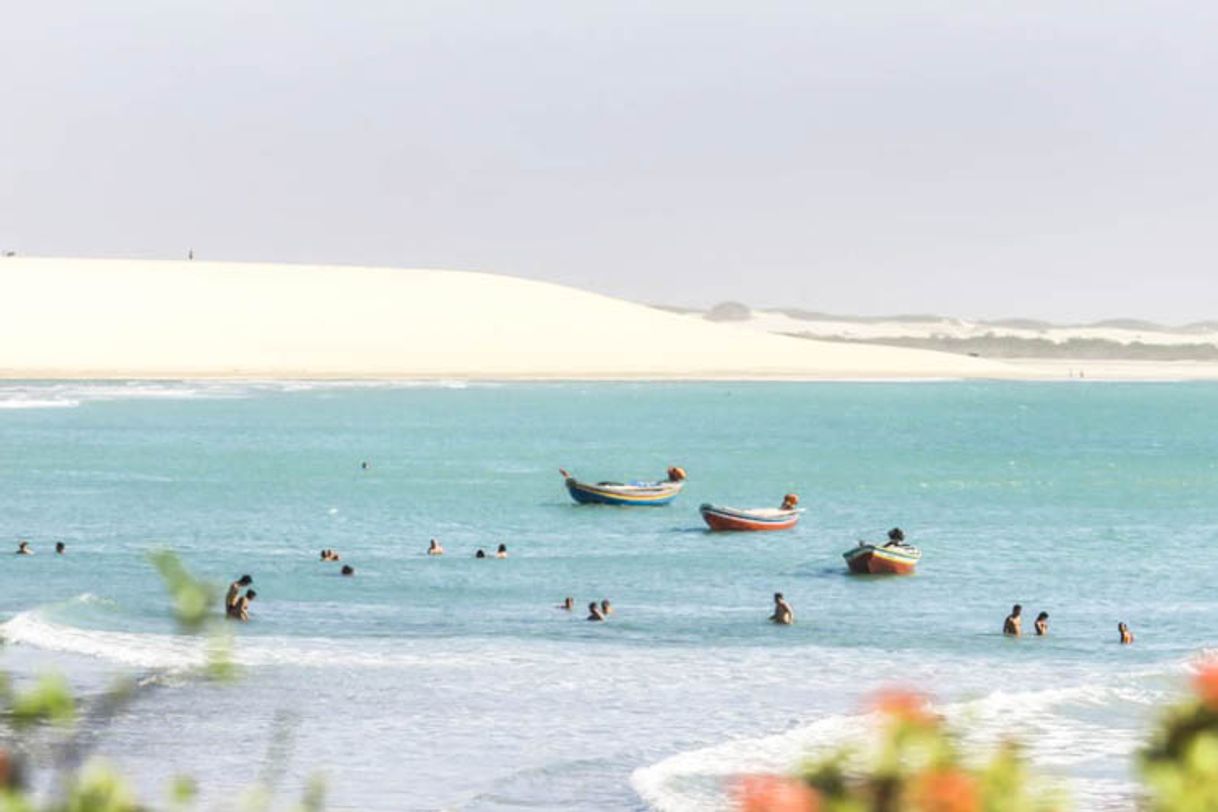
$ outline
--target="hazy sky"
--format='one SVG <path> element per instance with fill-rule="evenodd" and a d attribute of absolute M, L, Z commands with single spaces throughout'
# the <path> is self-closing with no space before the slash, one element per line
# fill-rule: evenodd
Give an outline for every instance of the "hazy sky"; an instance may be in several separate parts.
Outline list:
<path fill-rule="evenodd" d="M 486 270 L 555 281 L 649 302 L 706 306 L 725 299 L 852 313 L 935 312 L 967 316 L 1028 316 L 1075 320 L 1121 315 L 1181 321 L 1218 317 L 1218 4 L 1202 2 L 823 2 L 557 2 L 169 0 L 78 2 L 0 0 L 0 249 L 43 255 L 181 257 L 192 246 L 200 258 L 402 265 Z"/>

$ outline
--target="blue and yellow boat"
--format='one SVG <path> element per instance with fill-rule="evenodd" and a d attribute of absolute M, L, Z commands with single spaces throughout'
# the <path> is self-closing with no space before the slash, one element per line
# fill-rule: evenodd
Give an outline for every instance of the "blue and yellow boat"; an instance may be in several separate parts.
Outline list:
<path fill-rule="evenodd" d="M 564 469 L 559 469 L 569 493 L 578 504 L 590 504 L 652 506 L 660 506 L 668 504 L 679 494 L 683 486 L 686 475 L 684 469 L 675 466 L 668 468 L 666 480 L 649 482 L 635 481 L 627 483 L 605 482 L 591 483 L 581 482 Z"/>

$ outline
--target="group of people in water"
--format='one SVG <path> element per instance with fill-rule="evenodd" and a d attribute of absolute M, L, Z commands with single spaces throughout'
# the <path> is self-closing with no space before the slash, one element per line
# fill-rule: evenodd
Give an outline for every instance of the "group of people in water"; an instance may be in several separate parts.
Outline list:
<path fill-rule="evenodd" d="M 444 547 L 434 538 L 430 540 L 427 552 L 428 556 L 441 556 L 445 554 Z M 508 558 L 508 551 L 505 544 L 500 543 L 497 548 L 494 557 L 498 559 L 504 559 Z M 473 556 L 478 559 L 486 559 L 488 556 L 484 549 L 478 548 Z"/>
<path fill-rule="evenodd" d="M 602 622 L 606 620 L 614 611 L 612 604 L 608 599 L 603 599 L 599 602 L 593 601 L 588 604 L 588 612 L 587 621 Z M 574 597 L 568 596 L 556 608 L 566 611 L 574 611 L 575 607 L 575 602 Z"/>
<path fill-rule="evenodd" d="M 1003 635 L 1011 637 L 1022 637 L 1022 607 L 1019 603 L 1012 607 L 1011 613 L 1005 619 L 1003 625 Z M 1034 636 L 1043 637 L 1048 635 L 1049 627 L 1049 616 L 1047 612 L 1041 611 L 1037 616 L 1034 622 Z M 1119 621 L 1118 626 L 1119 641 L 1123 646 L 1134 643 L 1134 638 L 1126 623 Z"/>
<path fill-rule="evenodd" d="M 14 552 L 18 555 L 33 555 L 35 554 L 28 541 L 22 540 L 18 542 L 18 549 Z M 58 555 L 62 555 L 66 554 L 66 544 L 61 541 L 55 543 L 54 551 Z"/>
<path fill-rule="evenodd" d="M 247 574 L 230 583 L 225 600 L 225 611 L 228 618 L 244 622 L 249 621 L 249 608 L 257 593 L 251 587 L 253 578 Z M 778 625 L 792 625 L 796 619 L 793 608 L 780 591 L 773 594 L 774 610 L 768 619 Z M 1015 604 L 1003 624 L 1003 634 L 1010 637 L 1022 637 L 1022 605 Z M 604 622 L 614 611 L 609 599 L 603 599 L 599 602 L 589 602 L 587 621 Z M 1041 611 L 1034 621 L 1034 635 L 1040 637 L 1047 636 L 1049 629 L 1049 613 Z M 1133 643 L 1135 638 L 1125 622 L 1118 622 L 1119 642 L 1124 645 Z M 321 549 L 320 558 L 321 562 L 339 562 L 342 558 L 334 549 Z M 445 554 L 444 547 L 433 537 L 426 552 L 430 556 L 441 556 Z M 17 555 L 33 555 L 34 551 L 28 541 L 20 540 L 16 551 Z M 889 545 L 898 545 L 904 542 L 904 534 L 898 529 L 889 532 Z M 569 596 L 557 608 L 574 612 L 575 600 Z M 507 545 L 500 543 L 494 555 L 495 559 L 507 559 Z M 339 572 L 344 576 L 353 576 L 356 569 L 345 563 Z M 55 543 L 54 552 L 60 556 L 66 553 L 66 544 L 61 541 Z M 479 547 L 473 556 L 481 560 L 488 557 L 485 551 Z"/>
<path fill-rule="evenodd" d="M 249 587 L 253 584 L 252 576 L 245 574 L 230 584 L 225 599 L 225 610 L 227 618 L 242 622 L 249 622 L 249 606 L 256 597 L 256 591 Z M 241 594 L 244 587 L 245 593 Z"/>

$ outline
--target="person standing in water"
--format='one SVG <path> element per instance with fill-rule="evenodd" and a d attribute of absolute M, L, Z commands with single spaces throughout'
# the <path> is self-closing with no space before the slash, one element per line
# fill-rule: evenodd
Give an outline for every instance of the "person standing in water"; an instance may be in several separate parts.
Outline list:
<path fill-rule="evenodd" d="M 1003 630 L 1003 634 L 1007 636 L 1020 637 L 1022 633 L 1021 625 L 1022 621 L 1021 616 L 1022 608 L 1020 604 L 1015 604 L 1012 608 L 1011 614 L 1004 620 Z"/>
<path fill-rule="evenodd" d="M 606 618 L 613 613 L 613 607 L 608 599 L 602 599 L 600 604 L 602 613 Z"/>
<path fill-rule="evenodd" d="M 506 559 L 508 556 L 508 552 L 505 544 L 502 543 L 498 545 L 496 554 L 496 558 L 501 559 Z"/>
<path fill-rule="evenodd" d="M 574 607 L 574 598 L 569 596 L 564 599 L 564 602 L 556 607 L 568 611 L 573 611 Z"/>
<path fill-rule="evenodd" d="M 1046 636 L 1048 633 L 1048 624 L 1049 616 L 1047 612 L 1042 611 L 1038 615 L 1035 621 L 1034 626 L 1036 636 Z"/>
<path fill-rule="evenodd" d="M 242 588 L 249 587 L 252 583 L 252 578 L 249 574 L 244 574 L 237 580 L 231 583 L 228 589 L 225 600 L 225 610 L 227 615 L 232 615 L 234 607 L 239 600 Z"/>
<path fill-rule="evenodd" d="M 28 541 L 19 541 L 18 548 L 15 554 L 20 555 L 33 555 L 34 551 L 30 547 Z"/>
<path fill-rule="evenodd" d="M 1132 633 L 1124 622 L 1118 622 L 1118 630 L 1120 637 L 1120 644 L 1125 645 L 1132 644 L 1134 641 L 1134 637 Z"/>
<path fill-rule="evenodd" d="M 256 592 L 252 589 L 248 589 L 245 594 L 237 599 L 228 615 L 229 619 L 245 622 L 249 622 L 249 608 L 251 603 L 256 597 Z"/>
<path fill-rule="evenodd" d="M 61 541 L 56 543 L 55 548 L 55 553 L 58 555 L 62 555 L 66 553 L 66 544 Z"/>
<path fill-rule="evenodd" d="M 427 554 L 433 556 L 440 556 L 444 554 L 444 549 L 434 537 L 430 542 Z"/>
<path fill-rule="evenodd" d="M 781 592 L 777 592 L 773 595 L 775 608 L 774 612 L 768 619 L 774 623 L 780 625 L 792 625 L 794 622 L 794 611 Z"/>
<path fill-rule="evenodd" d="M 603 621 L 606 619 L 599 605 L 594 601 L 588 605 L 589 615 L 585 620 L 592 621 Z"/>

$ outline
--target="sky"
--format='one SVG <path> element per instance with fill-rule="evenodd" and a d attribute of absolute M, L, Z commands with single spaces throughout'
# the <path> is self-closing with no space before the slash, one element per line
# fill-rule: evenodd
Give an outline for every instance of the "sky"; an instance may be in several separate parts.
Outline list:
<path fill-rule="evenodd" d="M 335 263 L 479 270 L 553 281 L 643 302 L 703 307 L 727 300 L 850 314 L 935 313 L 967 317 L 1031 317 L 1073 322 L 1121 316 L 1180 323 L 1218 317 L 1218 6 L 1201 2 L 961 2 L 557 1 L 110 0 L 106 3 L 0 0 L 0 250 L 29 255 L 176 258 Z"/>

